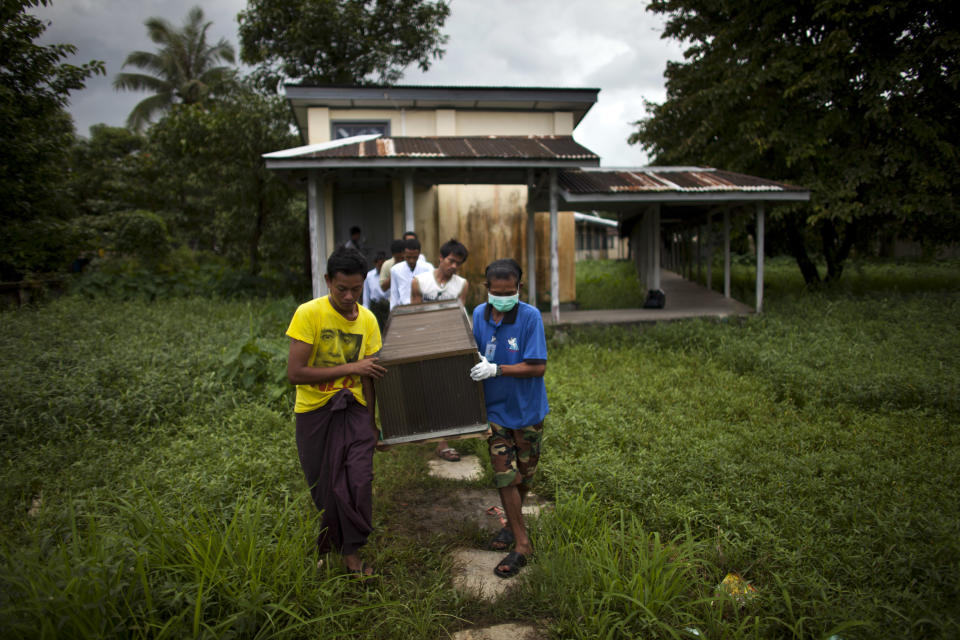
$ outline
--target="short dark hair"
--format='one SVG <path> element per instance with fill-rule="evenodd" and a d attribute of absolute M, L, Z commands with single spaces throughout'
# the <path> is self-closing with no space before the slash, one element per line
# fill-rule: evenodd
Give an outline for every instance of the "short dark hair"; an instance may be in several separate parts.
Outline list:
<path fill-rule="evenodd" d="M 411 236 L 415 239 L 419 237 L 418 236 L 414 231 L 410 230 L 405 232 L 402 237 L 406 240 L 407 236 Z"/>
<path fill-rule="evenodd" d="M 512 278 L 519 284 L 522 277 L 522 270 L 517 262 L 510 257 L 505 259 L 499 259 L 492 262 L 486 267 L 485 274 L 486 281 L 489 283 L 492 279 L 504 280 Z"/>
<path fill-rule="evenodd" d="M 374 262 L 380 261 L 382 260 L 386 260 L 387 256 L 387 254 L 386 253 L 382 251 L 378 251 L 375 256 L 374 258 Z"/>
<path fill-rule="evenodd" d="M 352 226 L 349 231 L 350 235 L 352 236 L 356 234 L 361 234 L 362 232 L 361 228 L 358 226 Z"/>
<path fill-rule="evenodd" d="M 352 275 L 356 274 L 365 275 L 369 270 L 369 265 L 364 255 L 356 249 L 346 247 L 341 245 L 330 255 L 327 261 L 326 272 L 327 276 L 332 279 L 338 273 L 342 273 L 345 275 Z"/>
<path fill-rule="evenodd" d="M 441 258 L 444 258 L 451 254 L 458 256 L 465 262 L 469 254 L 467 248 L 461 243 L 452 237 L 451 239 L 441 246 L 440 251 Z"/>
<path fill-rule="evenodd" d="M 414 250 L 421 251 L 421 246 L 420 241 L 415 238 L 410 238 L 405 241 L 404 245 L 404 249 Z"/>
<path fill-rule="evenodd" d="M 390 246 L 390 254 L 399 254 L 404 252 L 405 246 L 405 241 L 401 239 L 396 239 L 391 241 Z"/>

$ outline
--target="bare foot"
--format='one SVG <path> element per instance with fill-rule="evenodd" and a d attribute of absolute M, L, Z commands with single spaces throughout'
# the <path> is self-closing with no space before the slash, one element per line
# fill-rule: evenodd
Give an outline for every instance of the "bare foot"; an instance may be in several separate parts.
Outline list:
<path fill-rule="evenodd" d="M 373 574 L 373 568 L 365 564 L 359 556 L 358 554 L 343 555 L 344 562 L 349 572 L 361 574 L 364 576 L 369 576 Z"/>

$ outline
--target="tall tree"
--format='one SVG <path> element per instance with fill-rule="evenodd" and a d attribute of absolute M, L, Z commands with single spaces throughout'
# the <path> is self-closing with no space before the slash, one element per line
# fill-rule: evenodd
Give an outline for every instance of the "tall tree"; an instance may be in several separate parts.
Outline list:
<path fill-rule="evenodd" d="M 957 230 L 957 178 L 960 166 L 960 4 L 938 0 L 808 0 L 786 3 L 775 0 L 653 0 L 648 10 L 668 16 L 664 36 L 689 44 L 682 61 L 667 64 L 667 100 L 662 104 L 647 103 L 648 117 L 638 122 L 630 141 L 641 143 L 659 162 L 671 164 L 704 163 L 801 184 L 812 189 L 811 208 L 778 208 L 792 250 L 808 283 L 821 280 L 807 250 L 811 237 L 817 237 L 827 264 L 827 280 L 841 276 L 843 263 L 859 232 L 887 223 Z"/>
<path fill-rule="evenodd" d="M 77 52 L 73 45 L 61 44 L 42 46 L 35 43 L 47 28 L 40 19 L 25 12 L 28 8 L 49 4 L 47 0 L 4 0 L 0 5 L 0 279 L 18 278 L 29 272 L 55 269 L 62 265 L 69 247 L 63 230 L 65 221 L 73 213 L 70 200 L 66 193 L 68 158 L 74 138 L 73 123 L 65 109 L 71 91 L 82 89 L 88 77 L 105 71 L 103 62 L 94 61 L 78 66 L 63 63 L 63 59 Z"/>
<path fill-rule="evenodd" d="M 212 23 L 204 21 L 204 15 L 200 6 L 195 6 L 188 13 L 182 29 L 176 29 L 166 18 L 150 17 L 144 22 L 150 39 L 160 47 L 156 52 L 134 51 L 127 56 L 123 66 L 138 67 L 148 73 L 118 73 L 113 83 L 116 90 L 149 91 L 153 94 L 136 105 L 128 116 L 128 126 L 137 130 L 142 129 L 155 113 L 169 109 L 175 103 L 194 104 L 204 99 L 227 77 L 230 67 L 216 65 L 220 61 L 235 63 L 234 47 L 223 38 L 211 46 L 207 41 L 207 32 Z"/>
<path fill-rule="evenodd" d="M 449 12 L 449 3 L 441 0 L 249 0 L 247 9 L 239 14 L 241 59 L 248 64 L 258 65 L 258 74 L 268 86 L 275 86 L 278 80 L 292 79 L 314 84 L 334 84 L 395 83 L 409 64 L 416 63 L 421 70 L 428 70 L 432 59 L 441 57 L 447 37 L 440 32 Z"/>
<path fill-rule="evenodd" d="M 196 248 L 210 250 L 230 258 L 237 264 L 246 263 L 251 273 L 256 274 L 261 270 L 264 237 L 280 238 L 289 263 L 289 246 L 295 244 L 301 230 L 297 213 L 291 219 L 289 205 L 295 191 L 284 179 L 265 168 L 261 154 L 298 144 L 293 132 L 290 110 L 283 99 L 277 95 L 266 96 L 256 90 L 249 81 L 237 80 L 214 101 L 201 104 L 177 105 L 150 129 L 147 148 L 153 185 L 159 197 L 157 203 L 170 213 L 175 234 Z"/>

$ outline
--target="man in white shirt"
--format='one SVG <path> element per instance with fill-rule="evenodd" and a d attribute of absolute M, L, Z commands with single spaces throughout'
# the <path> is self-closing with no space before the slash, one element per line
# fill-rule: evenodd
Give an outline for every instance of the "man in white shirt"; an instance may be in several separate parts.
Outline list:
<path fill-rule="evenodd" d="M 390 271 L 390 310 L 399 305 L 410 304 L 411 286 L 413 278 L 421 273 L 432 272 L 434 268 L 432 264 L 420 259 L 421 246 L 419 240 L 412 238 L 405 241 L 404 260 L 394 265 Z"/>
<path fill-rule="evenodd" d="M 468 288 L 468 282 L 462 277 L 457 275 L 457 271 L 467 258 L 468 250 L 464 245 L 455 239 L 451 239 L 440 248 L 440 254 L 441 258 L 436 269 L 429 273 L 421 273 L 413 279 L 411 289 L 411 303 L 418 303 L 426 301 L 447 300 L 458 300 L 465 305 Z"/>
<path fill-rule="evenodd" d="M 379 284 L 386 297 L 389 298 L 390 282 L 390 270 L 398 261 L 402 263 L 405 243 L 404 239 L 396 239 L 391 241 L 390 246 L 390 252 L 392 257 L 388 259 L 381 265 L 379 274 Z"/>
<path fill-rule="evenodd" d="M 379 273 L 382 265 L 386 259 L 386 253 L 382 252 L 378 252 L 374 260 L 374 267 L 366 274 L 363 293 L 362 304 L 369 309 L 372 303 L 382 299 L 387 299 L 387 293 L 380 288 L 379 281 Z"/>
<path fill-rule="evenodd" d="M 387 256 L 382 250 L 376 254 L 374 261 L 374 268 L 369 271 L 365 277 L 362 300 L 362 305 L 374 313 L 381 329 L 385 328 L 389 312 L 389 294 L 380 287 L 380 269 Z"/>

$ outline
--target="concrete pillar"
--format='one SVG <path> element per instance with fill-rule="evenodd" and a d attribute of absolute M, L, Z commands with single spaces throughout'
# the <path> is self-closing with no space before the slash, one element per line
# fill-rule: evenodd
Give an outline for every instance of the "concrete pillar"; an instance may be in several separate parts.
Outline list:
<path fill-rule="evenodd" d="M 559 269 L 558 246 L 558 196 L 557 169 L 550 169 L 550 192 L 549 196 L 550 206 L 550 256 L 551 278 L 551 319 L 554 324 L 559 324 Z"/>
<path fill-rule="evenodd" d="M 731 298 L 731 275 L 730 270 L 731 266 L 730 245 L 730 213 L 728 208 L 724 212 L 723 228 L 724 244 L 724 297 Z"/>
<path fill-rule="evenodd" d="M 526 223 L 526 233 L 527 263 L 526 267 L 529 305 L 537 306 L 536 255 L 536 235 L 535 212 L 531 203 L 534 194 L 535 182 L 533 170 L 528 170 L 527 179 L 527 183 L 528 195 L 526 209 L 527 218 Z"/>
<path fill-rule="evenodd" d="M 707 241 L 706 254 L 706 285 L 708 290 L 712 290 L 712 218 L 712 211 L 708 211 L 707 218 L 707 228 L 706 237 Z"/>
<path fill-rule="evenodd" d="M 415 231 L 414 208 L 413 171 L 406 171 L 403 176 L 404 196 L 404 232 L 409 231 Z"/>
<path fill-rule="evenodd" d="M 311 259 L 311 271 L 312 291 L 314 298 L 321 297 L 328 293 L 324 277 L 325 269 L 326 231 L 324 185 L 323 176 L 316 171 L 310 171 L 308 177 L 308 213 Z"/>
<path fill-rule="evenodd" d="M 761 202 L 757 203 L 756 222 L 756 313 L 761 313 L 763 305 L 764 279 L 764 247 L 765 203 Z"/>
<path fill-rule="evenodd" d="M 698 280 L 702 279 L 703 273 L 703 250 L 704 226 L 702 225 L 697 228 L 696 257 L 696 276 Z"/>
<path fill-rule="evenodd" d="M 661 227 L 660 223 L 661 215 L 661 208 L 659 202 L 653 206 L 651 221 L 652 258 L 653 266 L 651 289 L 661 289 L 661 275 L 660 271 L 661 255 L 661 251 L 660 247 L 661 243 Z"/>

